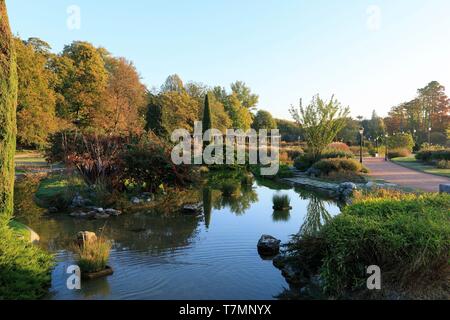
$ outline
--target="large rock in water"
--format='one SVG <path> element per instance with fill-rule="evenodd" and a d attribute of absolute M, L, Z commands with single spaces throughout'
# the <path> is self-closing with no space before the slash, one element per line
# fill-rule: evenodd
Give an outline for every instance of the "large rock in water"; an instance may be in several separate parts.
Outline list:
<path fill-rule="evenodd" d="M 258 250 L 259 253 L 263 256 L 274 256 L 278 254 L 280 249 L 280 245 L 281 241 L 269 235 L 263 235 L 259 241 L 257 246 Z"/>
<path fill-rule="evenodd" d="M 77 241 L 78 245 L 83 246 L 87 243 L 92 243 L 97 241 L 98 239 L 95 233 L 93 232 L 86 231 L 82 231 L 77 234 Z"/>

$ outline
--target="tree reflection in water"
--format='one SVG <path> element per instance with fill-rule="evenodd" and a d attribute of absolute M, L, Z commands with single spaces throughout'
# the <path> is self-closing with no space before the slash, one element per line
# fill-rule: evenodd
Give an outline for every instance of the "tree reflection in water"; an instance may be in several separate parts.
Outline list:
<path fill-rule="evenodd" d="M 234 194 L 230 196 L 226 196 L 222 194 L 216 200 L 214 204 L 214 208 L 220 210 L 220 209 L 229 208 L 231 212 L 237 215 L 242 215 L 250 208 L 251 204 L 258 202 L 258 195 L 256 191 L 252 186 L 244 185 L 240 185 L 239 190 Z"/>
<path fill-rule="evenodd" d="M 285 222 L 289 221 L 291 217 L 290 212 L 289 210 L 282 210 L 284 211 L 275 210 L 273 213 L 272 217 L 274 222 Z"/>
<path fill-rule="evenodd" d="M 299 234 L 303 235 L 314 236 L 320 231 L 322 227 L 332 219 L 332 215 L 328 212 L 327 207 L 326 209 L 327 204 L 331 204 L 335 202 L 333 201 L 324 199 L 313 193 L 302 191 L 300 194 L 303 199 L 309 199 L 309 203 L 307 207 L 307 213 L 303 225 L 301 226 Z"/>

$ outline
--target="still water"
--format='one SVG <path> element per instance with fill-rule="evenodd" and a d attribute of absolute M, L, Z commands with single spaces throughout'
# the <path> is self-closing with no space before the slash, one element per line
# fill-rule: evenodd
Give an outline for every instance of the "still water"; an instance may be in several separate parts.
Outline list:
<path fill-rule="evenodd" d="M 257 182 L 253 187 L 243 190 L 240 196 L 226 199 L 216 190 L 200 191 L 209 198 L 211 205 L 205 216 L 200 218 L 177 215 L 169 217 L 144 212 L 127 214 L 106 221 L 78 220 L 62 215 L 26 215 L 18 218 L 35 230 L 41 236 L 41 245 L 55 254 L 58 262 L 52 274 L 52 284 L 48 299 L 232 299 L 274 299 L 289 287 L 278 269 L 273 266 L 271 260 L 264 260 L 259 256 L 256 246 L 261 235 L 269 234 L 285 242 L 300 231 L 307 232 L 319 227 L 324 221 L 340 212 L 338 205 L 333 201 L 303 190 L 287 186 Z M 66 286 L 68 266 L 74 264 L 74 257 L 68 250 L 77 232 L 83 230 L 101 232 L 114 242 L 109 264 L 115 271 L 114 275 L 103 279 L 82 282 L 82 289 L 78 291 L 69 291 Z M 292 208 L 291 212 L 274 212 L 272 208 L 272 196 L 277 193 L 290 195 Z"/>

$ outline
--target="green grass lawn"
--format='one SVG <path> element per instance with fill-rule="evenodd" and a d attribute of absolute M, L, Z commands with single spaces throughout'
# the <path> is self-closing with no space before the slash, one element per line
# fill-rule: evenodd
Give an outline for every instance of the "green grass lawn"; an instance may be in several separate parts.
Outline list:
<path fill-rule="evenodd" d="M 411 169 L 426 173 L 450 178 L 450 169 L 440 169 L 430 165 L 427 165 L 423 163 L 416 160 L 414 156 L 410 156 L 412 157 L 396 158 L 391 160 L 395 163 Z"/>
<path fill-rule="evenodd" d="M 43 155 L 37 152 L 17 152 L 15 158 L 15 162 L 17 167 L 46 167 L 49 165 L 43 156 Z"/>
<path fill-rule="evenodd" d="M 11 220 L 9 224 L 9 226 L 12 230 L 13 228 L 14 233 L 21 237 L 22 237 L 25 239 L 30 239 L 31 237 L 31 233 L 29 229 L 23 224 L 14 220 Z"/>

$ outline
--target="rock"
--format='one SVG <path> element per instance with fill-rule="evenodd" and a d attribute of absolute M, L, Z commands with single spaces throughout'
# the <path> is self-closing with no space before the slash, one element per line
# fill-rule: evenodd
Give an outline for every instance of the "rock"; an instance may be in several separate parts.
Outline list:
<path fill-rule="evenodd" d="M 346 182 L 341 184 L 340 184 L 338 188 L 338 192 L 341 198 L 345 199 L 351 197 L 353 194 L 356 189 L 357 191 L 357 187 L 356 184 L 350 182 Z"/>
<path fill-rule="evenodd" d="M 107 219 L 110 218 L 110 215 L 106 213 L 102 212 L 96 212 L 94 216 L 95 219 L 99 220 L 103 219 Z"/>
<path fill-rule="evenodd" d="M 137 197 L 133 197 L 131 200 L 131 203 L 135 205 L 137 205 L 141 203 L 143 201 Z"/>
<path fill-rule="evenodd" d="M 87 218 L 92 216 L 93 214 L 92 212 L 88 213 L 81 211 L 75 211 L 77 212 L 73 212 L 69 215 L 72 217 L 77 218 Z"/>
<path fill-rule="evenodd" d="M 72 202 L 71 206 L 77 208 L 84 207 L 90 204 L 90 200 L 84 198 L 80 195 L 76 195 L 72 200 Z"/>
<path fill-rule="evenodd" d="M 439 187 L 440 193 L 446 193 L 450 194 L 450 184 L 441 184 Z"/>
<path fill-rule="evenodd" d="M 312 277 L 311 277 L 310 281 L 312 285 L 316 286 L 320 288 L 323 287 L 324 282 L 323 281 L 321 277 L 319 276 L 321 275 L 316 275 Z"/>
<path fill-rule="evenodd" d="M 104 211 L 104 209 L 102 208 L 96 208 L 93 210 L 99 213 L 103 213 Z"/>
<path fill-rule="evenodd" d="M 98 238 L 94 232 L 84 231 L 77 233 L 77 242 L 80 246 L 84 246 L 87 243 L 91 243 L 96 242 Z"/>
<path fill-rule="evenodd" d="M 369 181 L 365 186 L 366 188 L 371 189 L 377 185 L 372 181 Z"/>
<path fill-rule="evenodd" d="M 48 213 L 58 213 L 59 209 L 58 211 L 58 208 L 54 207 L 50 207 L 49 209 L 48 207 Z"/>
<path fill-rule="evenodd" d="M 122 214 L 122 212 L 118 210 L 112 209 L 108 209 L 104 210 L 104 212 L 105 213 L 111 216 L 118 216 Z"/>
<path fill-rule="evenodd" d="M 309 168 L 306 172 L 306 176 L 307 175 L 311 177 L 317 177 L 321 175 L 321 171 L 313 167 Z"/>
<path fill-rule="evenodd" d="M 197 204 L 192 204 L 184 205 L 182 209 L 183 214 L 193 216 L 201 215 L 203 212 L 203 203 L 199 203 Z"/>
<path fill-rule="evenodd" d="M 269 235 L 263 235 L 259 241 L 257 247 L 260 254 L 260 255 L 265 256 L 274 256 L 278 254 L 280 249 L 280 245 L 281 241 Z"/>

